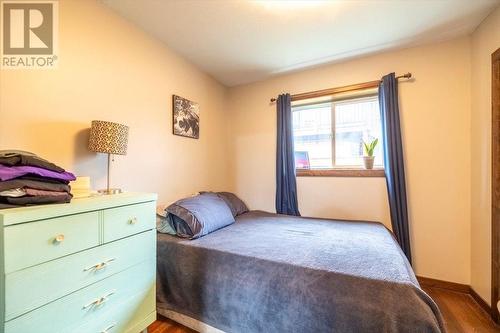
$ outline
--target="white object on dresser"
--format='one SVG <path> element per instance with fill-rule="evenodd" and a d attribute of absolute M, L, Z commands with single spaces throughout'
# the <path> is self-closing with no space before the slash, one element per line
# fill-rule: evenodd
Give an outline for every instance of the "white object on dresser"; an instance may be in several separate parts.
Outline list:
<path fill-rule="evenodd" d="M 75 181 L 70 182 L 71 190 L 71 195 L 72 193 L 74 199 L 79 198 L 91 197 L 92 193 L 90 183 L 90 177 L 86 176 L 78 176 Z"/>
<path fill-rule="evenodd" d="M 77 199 L 68 204 L 48 205 L 0 210 L 0 333 L 139 333 L 156 319 L 156 239 L 155 220 L 156 194 L 123 193 L 114 195 Z"/>

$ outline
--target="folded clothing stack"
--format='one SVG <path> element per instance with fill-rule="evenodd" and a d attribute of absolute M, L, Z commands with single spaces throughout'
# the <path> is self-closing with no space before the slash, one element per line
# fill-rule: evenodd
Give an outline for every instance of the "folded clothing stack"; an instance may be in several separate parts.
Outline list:
<path fill-rule="evenodd" d="M 31 205 L 58 203 L 66 203 L 71 201 L 72 196 L 70 190 L 69 182 L 77 178 L 71 173 L 66 171 L 62 168 L 30 152 L 10 150 L 0 150 L 0 209 Z"/>

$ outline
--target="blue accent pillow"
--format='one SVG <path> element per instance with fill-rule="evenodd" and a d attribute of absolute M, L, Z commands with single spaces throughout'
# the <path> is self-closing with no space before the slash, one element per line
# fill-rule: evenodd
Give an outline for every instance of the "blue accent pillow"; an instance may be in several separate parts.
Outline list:
<path fill-rule="evenodd" d="M 229 192 L 214 192 L 204 191 L 199 193 L 204 194 L 211 193 L 216 194 L 222 199 L 223 199 L 231 210 L 234 217 L 235 217 L 244 213 L 248 212 L 249 210 L 245 203 L 238 197 L 233 193 Z"/>
<path fill-rule="evenodd" d="M 195 239 L 229 225 L 235 222 L 235 220 L 231 210 L 224 200 L 214 193 L 206 193 L 196 196 L 182 199 L 167 207 L 166 211 L 169 213 L 168 217 L 170 224 L 178 236 L 184 238 Z"/>
<path fill-rule="evenodd" d="M 245 203 L 238 197 L 233 193 L 229 192 L 217 192 L 216 194 L 223 199 L 230 208 L 232 212 L 234 217 L 235 217 L 244 213 L 248 212 L 249 210 Z"/>

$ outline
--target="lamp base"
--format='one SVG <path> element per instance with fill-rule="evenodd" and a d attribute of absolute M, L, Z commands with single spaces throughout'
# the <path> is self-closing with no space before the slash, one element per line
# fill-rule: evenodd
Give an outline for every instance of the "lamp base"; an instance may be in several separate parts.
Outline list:
<path fill-rule="evenodd" d="M 116 188 L 111 188 L 113 189 L 106 189 L 98 190 L 98 193 L 103 195 L 107 195 L 118 194 L 124 192 L 120 189 Z"/>

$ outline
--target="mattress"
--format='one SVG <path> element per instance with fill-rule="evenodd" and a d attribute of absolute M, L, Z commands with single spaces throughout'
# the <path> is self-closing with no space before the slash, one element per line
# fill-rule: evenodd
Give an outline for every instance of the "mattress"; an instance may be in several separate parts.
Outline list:
<path fill-rule="evenodd" d="M 444 332 L 442 317 L 436 304 L 420 287 L 406 258 L 390 232 L 381 223 L 358 221 L 343 221 L 286 216 L 259 211 L 252 211 L 237 217 L 236 223 L 195 240 L 188 240 L 165 234 L 158 234 L 157 252 L 158 256 L 157 303 L 158 311 L 173 311 L 193 318 L 226 332 Z"/>

